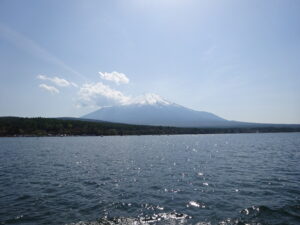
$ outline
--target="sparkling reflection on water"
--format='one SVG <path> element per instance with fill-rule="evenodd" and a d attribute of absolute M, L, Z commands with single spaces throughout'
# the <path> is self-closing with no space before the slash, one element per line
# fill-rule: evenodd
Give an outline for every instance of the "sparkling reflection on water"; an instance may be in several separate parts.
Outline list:
<path fill-rule="evenodd" d="M 300 224 L 300 133 L 280 134 L 233 134 L 211 135 L 153 136 L 96 137 L 0 138 L 0 224 Z"/>

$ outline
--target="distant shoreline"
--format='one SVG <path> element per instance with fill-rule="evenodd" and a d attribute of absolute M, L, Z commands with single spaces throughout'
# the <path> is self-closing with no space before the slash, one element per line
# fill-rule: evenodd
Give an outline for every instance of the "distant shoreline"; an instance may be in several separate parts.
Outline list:
<path fill-rule="evenodd" d="M 11 117 L 0 117 L 0 137 L 54 137 L 77 136 L 116 136 L 149 135 L 168 135 L 201 134 L 223 134 L 246 133 L 272 133 L 295 132 L 300 132 L 300 125 L 286 125 L 235 127 L 214 127 L 192 128 L 157 126 L 134 125 L 96 121 L 88 121 L 77 119 L 51 118 L 33 118 Z"/>
<path fill-rule="evenodd" d="M 8 136 L 0 136 L 0 138 L 32 138 L 37 137 L 35 138 L 42 137 L 48 138 L 57 137 L 62 137 L 60 138 L 67 137 L 121 137 L 140 136 L 167 136 L 186 135 L 212 135 L 231 134 L 263 134 L 286 133 L 300 133 L 300 131 L 288 131 L 286 132 L 249 132 L 229 133 L 193 133 L 171 134 L 147 134 L 139 135 L 135 134 L 127 135 L 102 135 L 104 136 L 96 135 L 69 135 L 63 136 L 59 135 L 45 136 L 24 135 Z"/>

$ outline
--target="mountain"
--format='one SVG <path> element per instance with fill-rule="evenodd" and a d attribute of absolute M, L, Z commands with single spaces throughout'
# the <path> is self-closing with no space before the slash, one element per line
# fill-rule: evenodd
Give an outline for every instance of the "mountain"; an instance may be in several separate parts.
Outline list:
<path fill-rule="evenodd" d="M 211 113 L 202 111 L 196 111 L 168 101 L 155 94 L 148 94 L 133 100 L 130 104 L 106 107 L 101 108 L 82 117 L 84 119 L 89 119 L 131 124 L 144 125 L 174 126 L 177 127 L 226 127 L 237 126 L 240 122 L 229 121 Z"/>

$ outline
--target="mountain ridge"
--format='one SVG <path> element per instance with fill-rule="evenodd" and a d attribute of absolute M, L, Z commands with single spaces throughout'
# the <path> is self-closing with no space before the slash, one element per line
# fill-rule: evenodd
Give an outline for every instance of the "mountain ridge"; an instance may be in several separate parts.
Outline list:
<path fill-rule="evenodd" d="M 140 125 L 164 126 L 181 127 L 234 127 L 246 125 L 246 123 L 234 121 L 230 121 L 220 117 L 210 112 L 194 110 L 166 100 L 159 96 L 154 94 L 147 94 L 138 98 L 137 98 L 128 104 L 103 107 L 95 111 L 82 116 L 81 119 L 89 119 L 120 123 Z"/>
<path fill-rule="evenodd" d="M 80 117 L 80 119 L 84 119 L 104 121 L 116 123 L 139 125 L 162 126 L 197 128 L 223 128 L 252 127 L 262 127 L 269 126 L 273 127 L 282 126 L 286 126 L 283 124 L 259 123 L 235 121 L 233 120 L 227 120 L 210 112 L 194 110 L 169 101 L 156 94 L 146 94 L 135 98 L 126 104 L 113 106 L 106 106 Z M 294 126 L 294 124 L 287 124 L 287 126 Z"/>

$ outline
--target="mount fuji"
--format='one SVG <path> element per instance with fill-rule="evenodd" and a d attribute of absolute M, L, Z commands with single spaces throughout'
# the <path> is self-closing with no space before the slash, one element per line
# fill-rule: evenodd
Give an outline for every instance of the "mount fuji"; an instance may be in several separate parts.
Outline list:
<path fill-rule="evenodd" d="M 167 126 L 182 127 L 226 127 L 237 126 L 241 122 L 229 121 L 209 112 L 199 111 L 193 110 L 174 103 L 172 103 L 155 94 L 147 94 L 139 97 L 127 104 L 115 106 L 103 107 L 82 117 L 84 119 L 89 119 L 120 123 L 143 125 Z"/>

